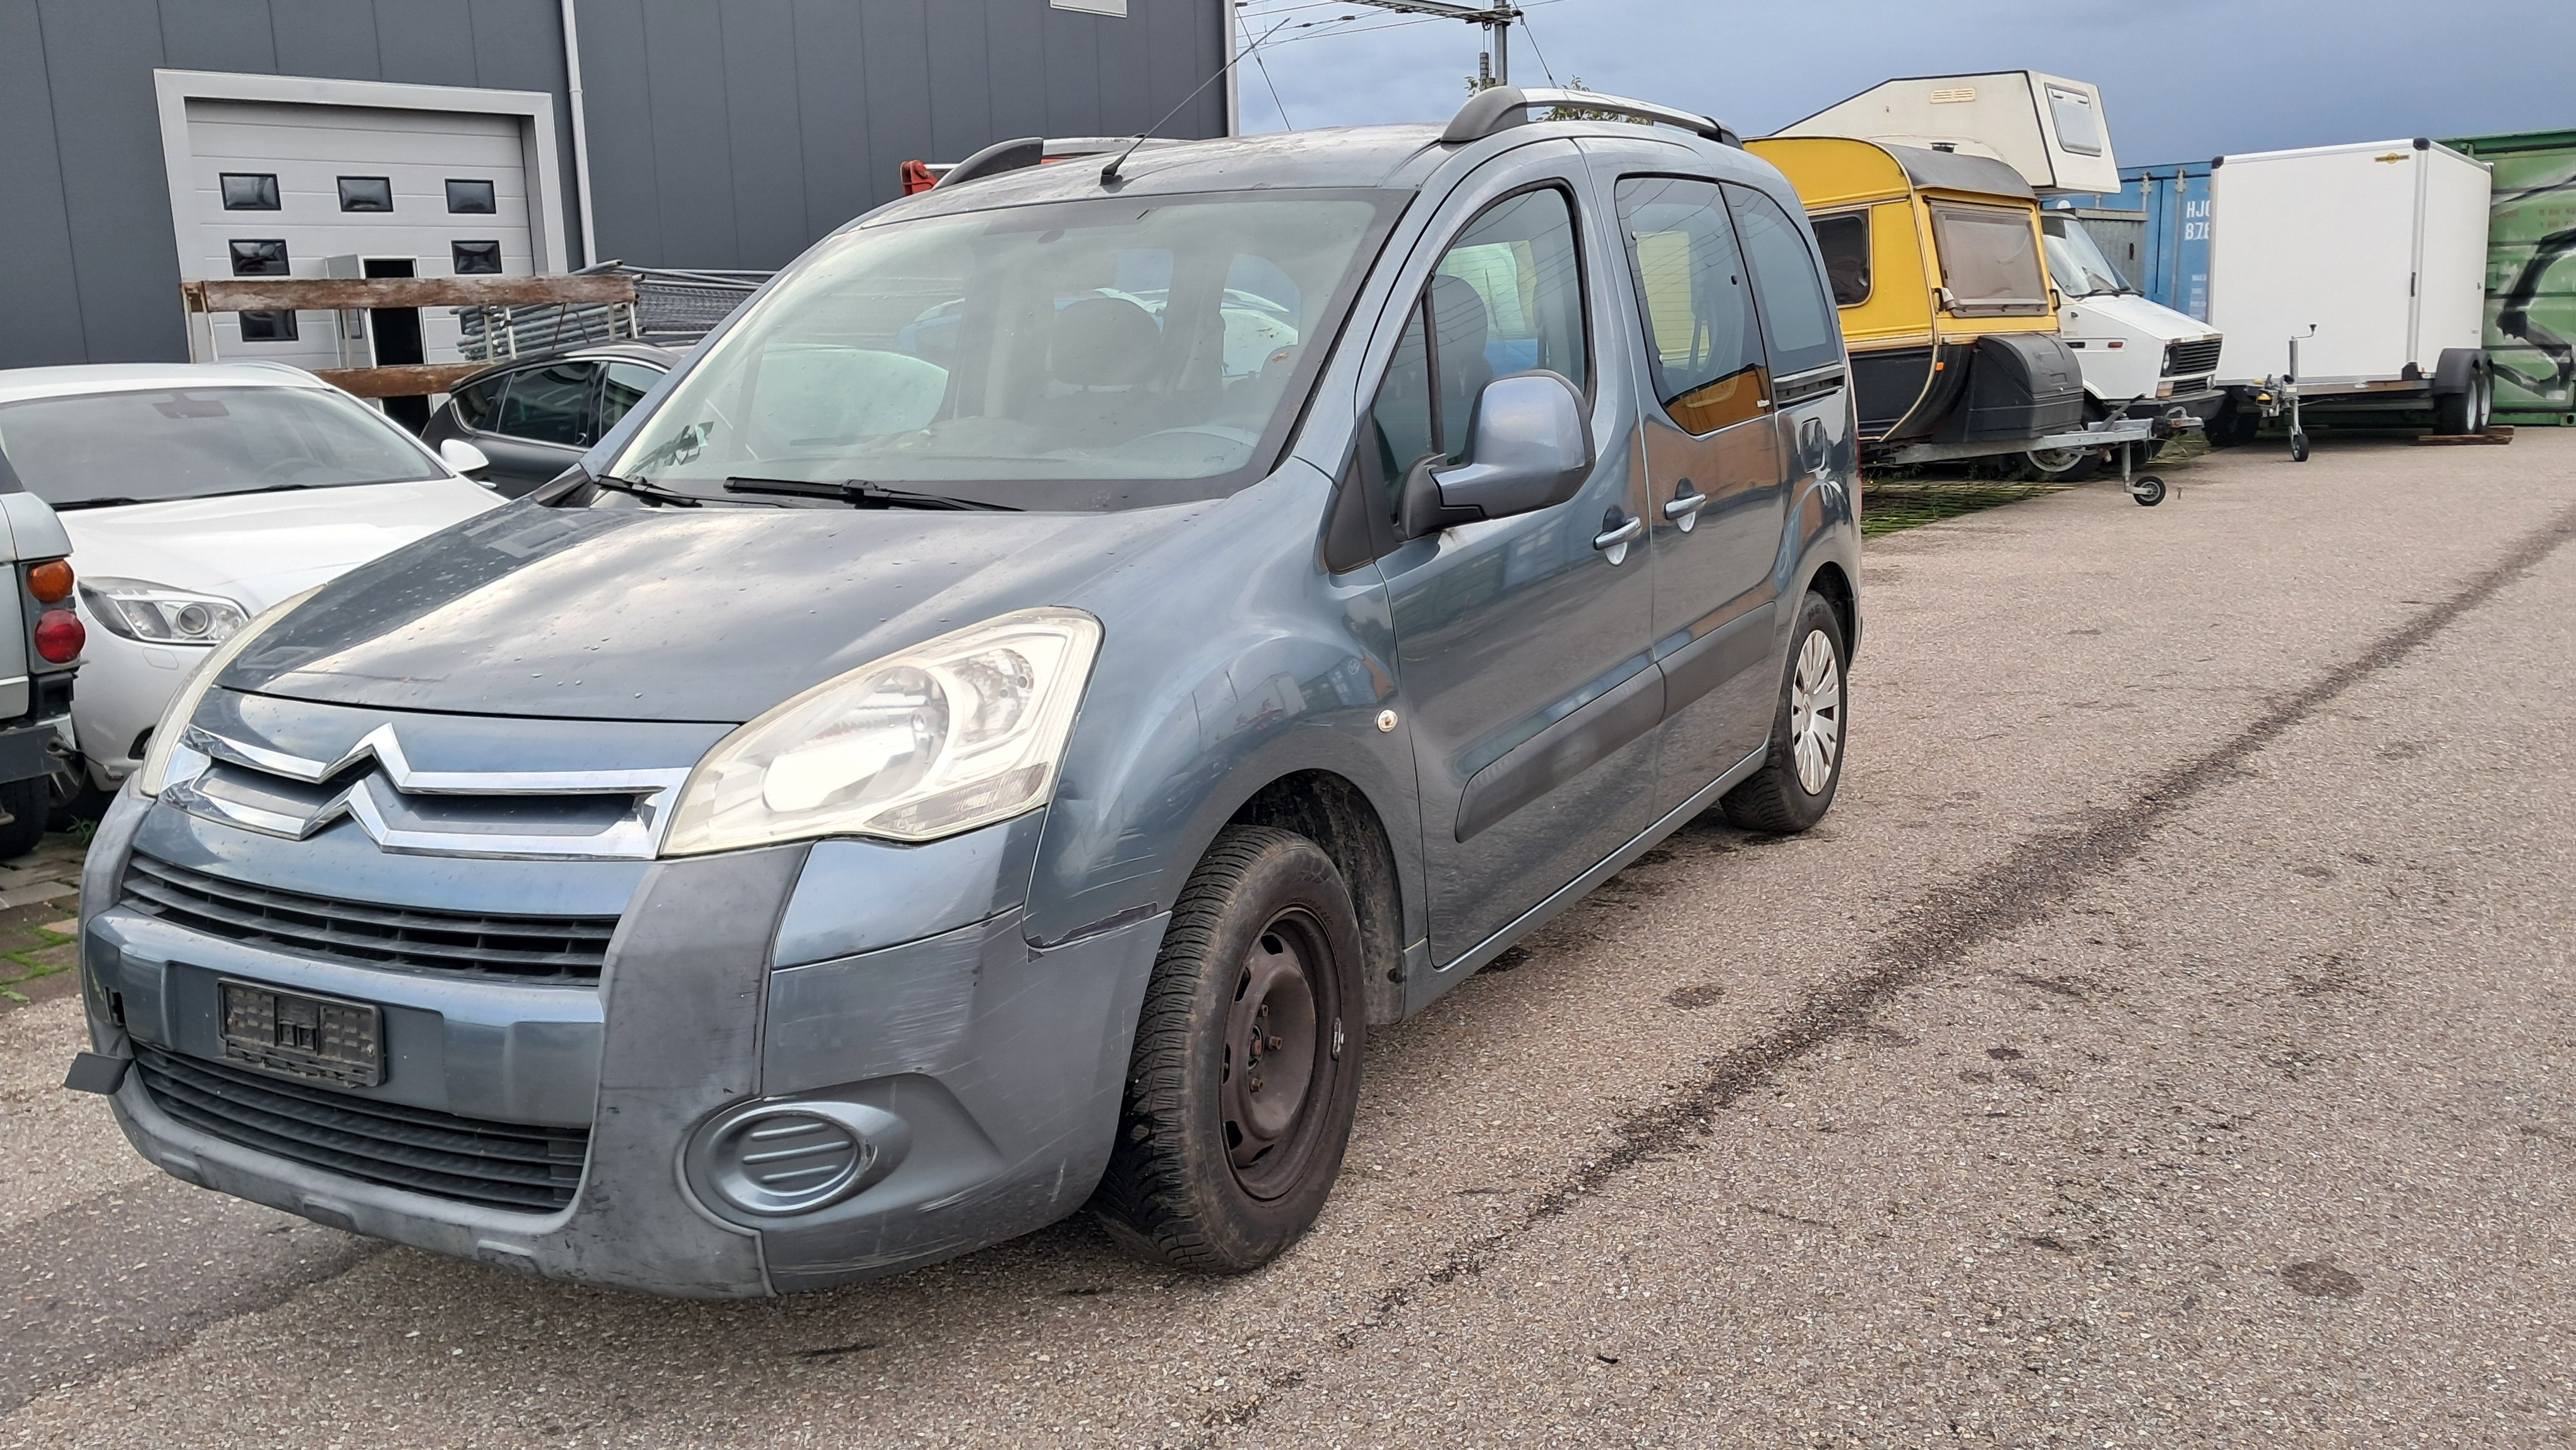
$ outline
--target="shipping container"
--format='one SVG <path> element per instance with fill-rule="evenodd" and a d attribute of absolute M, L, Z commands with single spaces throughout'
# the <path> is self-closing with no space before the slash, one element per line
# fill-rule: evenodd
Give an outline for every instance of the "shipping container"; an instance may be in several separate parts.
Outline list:
<path fill-rule="evenodd" d="M 2499 422 L 2576 426 L 2576 129 L 2467 138 L 2443 143 L 2492 165 L 2486 280 L 2485 340 L 2494 374 L 2494 410 Z"/>
<path fill-rule="evenodd" d="M 2210 189 L 2211 167 L 2208 162 L 2122 167 L 2123 188 L 2115 193 L 2075 195 L 2069 198 L 2107 253 L 2126 269 L 2132 256 L 2137 267 L 2128 277 L 2150 300 L 2204 322 L 2209 319 L 2209 264 L 2212 215 Z M 2116 241 L 2128 255 L 2113 250 Z"/>

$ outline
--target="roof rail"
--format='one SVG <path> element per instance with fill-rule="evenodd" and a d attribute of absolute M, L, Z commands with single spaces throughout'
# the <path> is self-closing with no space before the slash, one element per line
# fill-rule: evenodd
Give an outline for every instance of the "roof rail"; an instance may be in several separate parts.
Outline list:
<path fill-rule="evenodd" d="M 1671 125 L 1724 145 L 1741 146 L 1741 140 L 1733 130 L 1711 117 L 1634 99 L 1586 91 L 1501 85 L 1477 92 L 1457 111 L 1440 138 L 1441 144 L 1456 145 L 1476 141 L 1530 121 L 1529 110 L 1538 107 L 1552 108 L 1561 106 L 1611 113 L 1634 120 Z"/>
<path fill-rule="evenodd" d="M 956 163 L 908 163 L 907 167 L 917 164 L 934 180 L 931 185 L 961 184 L 993 175 L 1059 161 L 1118 152 L 1136 142 L 1134 137 L 1080 137 L 1054 138 L 1026 137 L 995 143 Z M 1148 148 L 1175 143 L 1163 138 L 1151 138 L 1142 143 Z M 907 195 L 916 185 L 907 171 Z"/>

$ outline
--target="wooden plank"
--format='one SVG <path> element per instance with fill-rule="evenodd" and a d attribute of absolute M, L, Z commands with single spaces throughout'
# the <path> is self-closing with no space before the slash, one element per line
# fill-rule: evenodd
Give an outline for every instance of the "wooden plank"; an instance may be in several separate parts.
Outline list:
<path fill-rule="evenodd" d="M 2418 445 L 2505 445 L 2511 442 L 2515 431 L 2512 426 L 2492 426 L 2486 433 L 2467 435 L 2451 435 L 2435 434 L 2419 435 L 2413 441 Z"/>
<path fill-rule="evenodd" d="M 190 312 L 234 312 L 248 310 L 326 310 L 372 308 L 628 303 L 636 301 L 635 280 L 629 275 L 604 274 L 531 277 L 493 276 L 441 278 L 300 279 L 221 279 L 182 283 L 183 297 Z"/>
<path fill-rule="evenodd" d="M 368 368 L 316 370 L 315 376 L 355 396 L 370 398 L 426 395 L 450 391 L 458 381 L 495 364 L 486 361 L 448 364 L 394 365 Z"/>

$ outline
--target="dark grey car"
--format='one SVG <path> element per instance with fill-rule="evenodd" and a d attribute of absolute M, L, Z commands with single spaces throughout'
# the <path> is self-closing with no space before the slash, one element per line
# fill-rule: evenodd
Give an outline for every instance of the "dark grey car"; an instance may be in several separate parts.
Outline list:
<path fill-rule="evenodd" d="M 472 444 L 491 462 L 473 475 L 506 497 L 520 497 L 572 467 L 677 363 L 681 354 L 646 342 L 606 342 L 500 363 L 460 381 L 421 432 L 433 448 L 452 439 Z"/>
<path fill-rule="evenodd" d="M 587 455 L 584 473 L 366 566 L 246 628 L 173 708 L 150 761 L 101 826 L 84 883 L 83 962 L 94 1049 L 75 1066 L 146 1156 L 181 1178 L 362 1232 L 551 1276 L 708 1297 L 807 1290 L 940 1260 L 1090 1207 L 1132 1248 L 1191 1269 L 1246 1270 L 1284 1251 L 1319 1212 L 1349 1135 L 1366 1033 L 1416 1012 L 1703 810 L 1773 832 L 1812 825 L 1834 797 L 1859 607 L 1853 420 L 1838 332 L 1795 194 L 1711 121 L 1584 92 L 1580 104 L 1679 124 L 1525 120 L 1573 96 L 1493 90 L 1450 122 L 1155 146 L 1111 167 L 1001 148 L 818 243 Z"/>

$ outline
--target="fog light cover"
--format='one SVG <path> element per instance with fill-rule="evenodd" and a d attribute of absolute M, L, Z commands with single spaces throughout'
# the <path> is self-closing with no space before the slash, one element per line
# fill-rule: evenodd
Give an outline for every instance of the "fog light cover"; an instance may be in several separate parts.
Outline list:
<path fill-rule="evenodd" d="M 902 1160 L 910 1146 L 910 1129 L 901 1117 L 868 1105 L 822 1100 L 789 1100 L 750 1104 L 712 1120 L 693 1137 L 685 1158 L 688 1177 L 694 1190 L 735 1211 L 768 1218 L 809 1213 L 839 1201 L 882 1179 Z"/>

